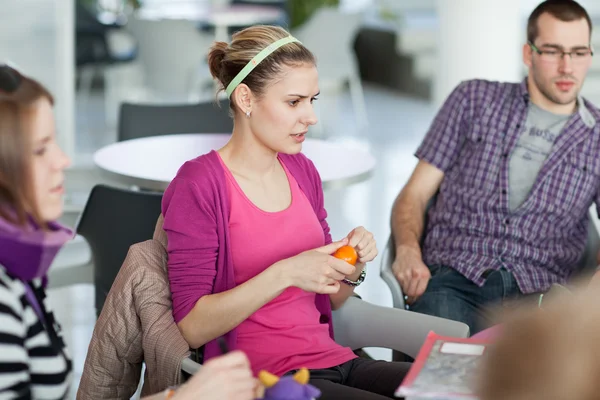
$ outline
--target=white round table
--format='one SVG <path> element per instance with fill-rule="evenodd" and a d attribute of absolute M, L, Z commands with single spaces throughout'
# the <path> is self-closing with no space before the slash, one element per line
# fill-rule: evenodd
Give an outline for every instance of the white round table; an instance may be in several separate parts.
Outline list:
<path fill-rule="evenodd" d="M 131 140 L 115 143 L 102 148 L 94 154 L 94 163 L 102 170 L 126 185 L 131 185 L 150 190 L 164 191 L 176 174 L 179 168 L 187 161 L 224 146 L 230 138 L 230 134 L 177 134 L 151 137 Z M 341 143 L 307 138 L 303 144 L 303 153 L 312 160 L 320 174 L 325 189 L 338 188 L 362 181 L 369 177 L 376 164 L 375 158 L 365 149 Z"/>
<path fill-rule="evenodd" d="M 200 2 L 192 1 L 177 1 L 171 0 L 156 4 L 151 3 L 143 7 L 136 12 L 136 18 L 152 20 L 163 19 L 182 19 L 211 24 L 215 27 L 215 40 L 220 41 L 228 41 L 228 28 L 231 26 L 250 26 L 258 24 L 265 24 L 274 22 L 281 18 L 283 11 L 276 7 L 264 5 L 254 5 L 236 4 L 218 7 L 211 7 Z"/>

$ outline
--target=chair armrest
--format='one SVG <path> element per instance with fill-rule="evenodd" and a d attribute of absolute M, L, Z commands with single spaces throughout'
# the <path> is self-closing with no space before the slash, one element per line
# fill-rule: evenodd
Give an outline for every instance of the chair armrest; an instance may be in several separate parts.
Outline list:
<path fill-rule="evenodd" d="M 396 251 L 393 233 L 390 235 L 382 256 L 380 276 L 389 287 L 392 295 L 394 308 L 398 308 L 405 309 L 405 301 L 402 289 L 393 272 L 392 265 L 396 257 Z M 428 225 L 428 212 L 434 205 L 437 200 L 438 192 L 435 193 L 428 201 L 425 210 L 423 222 L 425 229 Z M 425 231 L 420 240 L 420 246 L 423 247 L 425 236 Z"/>
<path fill-rule="evenodd" d="M 351 296 L 341 308 L 333 312 L 333 320 L 336 343 L 355 349 L 366 347 L 381 347 L 396 350 L 415 358 L 425 340 L 428 333 L 432 331 L 440 335 L 452 337 L 465 338 L 469 336 L 469 327 L 464 323 L 395 308 L 378 306 Z"/>
<path fill-rule="evenodd" d="M 391 234 L 383 251 L 381 259 L 381 269 L 380 276 L 388 286 L 392 294 L 393 308 L 405 309 L 404 295 L 401 287 L 392 270 L 392 265 L 395 259 L 395 251 L 392 234 Z"/>
<path fill-rule="evenodd" d="M 194 361 L 191 358 L 187 357 L 182 360 L 181 367 L 181 369 L 185 372 L 191 375 L 193 375 L 201 368 L 201 364 L 198 363 Z"/>

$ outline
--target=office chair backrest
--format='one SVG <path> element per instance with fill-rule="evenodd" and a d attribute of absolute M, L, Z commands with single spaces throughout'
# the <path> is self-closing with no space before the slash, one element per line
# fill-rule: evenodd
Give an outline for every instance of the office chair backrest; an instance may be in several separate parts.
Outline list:
<path fill-rule="evenodd" d="M 208 102 L 192 104 L 166 105 L 121 103 L 118 126 L 118 141 L 155 136 L 173 134 L 198 133 L 231 133 L 233 129 L 233 121 L 229 114 L 229 100 L 221 100 L 218 105 L 214 102 Z"/>
<path fill-rule="evenodd" d="M 161 212 L 162 193 L 152 192 L 134 191 L 102 185 L 98 185 L 93 188 L 77 226 L 77 233 L 84 237 L 91 248 L 94 267 L 94 283 L 96 291 L 96 310 L 99 315 L 107 295 L 131 245 L 153 238 L 156 221 Z"/>

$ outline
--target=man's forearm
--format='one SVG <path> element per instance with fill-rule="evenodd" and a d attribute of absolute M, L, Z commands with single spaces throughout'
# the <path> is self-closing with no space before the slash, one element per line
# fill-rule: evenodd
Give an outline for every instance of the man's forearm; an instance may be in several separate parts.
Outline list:
<path fill-rule="evenodd" d="M 428 203 L 436 194 L 439 189 L 444 177 L 444 172 L 428 162 L 420 160 L 411 177 L 399 194 L 394 203 L 392 210 L 392 233 L 394 237 L 396 250 L 403 248 L 413 253 L 421 254 L 420 243 L 424 231 L 425 211 Z"/>
<path fill-rule="evenodd" d="M 424 216 L 426 203 L 403 191 L 400 193 L 395 202 L 392 211 L 392 231 L 394 238 L 396 250 L 402 246 L 414 248 L 420 252 L 420 242 L 424 228 Z"/>

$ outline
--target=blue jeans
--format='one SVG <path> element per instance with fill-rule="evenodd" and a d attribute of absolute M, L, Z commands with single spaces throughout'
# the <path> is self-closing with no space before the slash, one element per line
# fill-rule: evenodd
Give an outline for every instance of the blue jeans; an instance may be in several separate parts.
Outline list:
<path fill-rule="evenodd" d="M 462 322 L 468 325 L 472 335 L 481 331 L 493 325 L 494 321 L 490 318 L 489 307 L 502 305 L 506 300 L 515 300 L 523 297 L 512 274 L 505 269 L 485 271 L 483 275 L 486 279 L 484 286 L 480 287 L 449 266 L 430 266 L 432 276 L 425 292 L 416 302 L 409 306 L 410 310 L 421 313 L 445 318 Z"/>

